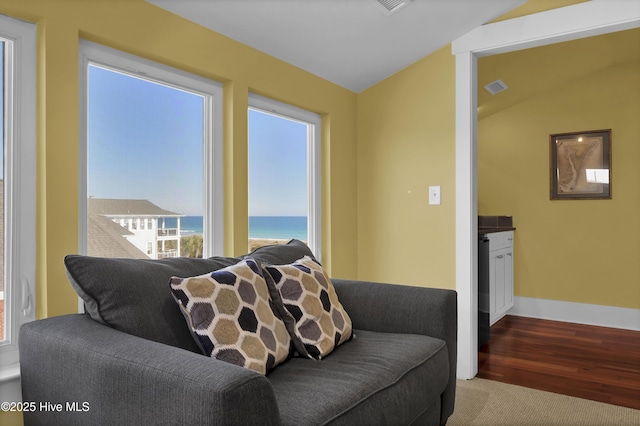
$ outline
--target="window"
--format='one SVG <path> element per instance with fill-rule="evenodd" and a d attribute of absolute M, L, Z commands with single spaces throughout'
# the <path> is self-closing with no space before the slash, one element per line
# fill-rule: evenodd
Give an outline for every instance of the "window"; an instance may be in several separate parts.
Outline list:
<path fill-rule="evenodd" d="M 222 90 L 220 85 L 212 81 L 82 40 L 81 45 L 81 69 L 84 106 L 81 176 L 87 176 L 80 189 L 81 199 L 87 200 L 81 212 L 80 248 L 92 256 L 158 258 L 185 256 L 211 256 L 222 251 L 223 240 L 221 108 Z M 128 214 L 127 227 L 117 228 L 101 226 L 104 221 L 122 214 Z M 188 235 L 180 231 L 180 221 L 193 224 Z M 183 254 L 181 247 L 197 247 Z M 153 222 L 158 220 L 159 226 L 154 231 Z"/>
<path fill-rule="evenodd" d="M 249 178 L 249 249 L 276 242 L 285 242 L 293 238 L 305 241 L 317 256 L 321 255 L 320 237 L 321 233 L 320 204 L 320 117 L 316 114 L 255 95 L 250 95 L 248 116 L 249 136 L 248 162 Z"/>
<path fill-rule="evenodd" d="M 0 128 L 2 136 L 2 146 L 0 162 L 0 380 L 19 376 L 17 333 L 22 324 L 35 318 L 35 168 L 35 79 L 36 31 L 34 25 L 15 20 L 4 16 L 0 16 L 0 94 Z"/>

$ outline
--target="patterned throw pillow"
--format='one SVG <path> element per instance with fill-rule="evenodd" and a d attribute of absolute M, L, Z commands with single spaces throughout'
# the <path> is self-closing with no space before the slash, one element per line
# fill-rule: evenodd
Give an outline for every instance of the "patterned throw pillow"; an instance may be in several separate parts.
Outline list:
<path fill-rule="evenodd" d="M 255 260 L 247 259 L 237 264 L 200 276 L 188 278 L 173 277 L 170 282 L 172 295 L 180 307 L 197 342 L 205 355 L 209 356 L 266 374 L 274 367 L 287 359 L 291 351 L 291 340 L 282 319 L 273 312 L 279 312 L 273 305 L 273 301 L 260 268 Z"/>
<path fill-rule="evenodd" d="M 263 265 L 266 280 L 271 280 L 279 291 L 286 309 L 295 320 L 295 330 L 294 343 L 298 340 L 302 343 L 302 347 L 296 346 L 301 355 L 316 359 L 320 359 L 330 353 L 339 345 L 350 339 L 352 335 L 352 324 L 350 318 L 339 301 L 333 285 L 323 267 L 313 258 L 307 256 L 289 265 Z"/>

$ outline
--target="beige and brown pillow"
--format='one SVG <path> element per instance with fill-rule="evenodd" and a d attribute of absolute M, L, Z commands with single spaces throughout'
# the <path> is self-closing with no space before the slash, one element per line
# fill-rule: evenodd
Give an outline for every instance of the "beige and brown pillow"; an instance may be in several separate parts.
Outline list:
<path fill-rule="evenodd" d="M 302 345 L 295 345 L 301 355 L 311 358 L 320 359 L 332 352 L 337 346 L 350 339 L 352 335 L 352 324 L 349 316 L 338 299 L 335 289 L 323 267 L 313 258 L 306 256 L 289 265 L 263 265 L 266 279 L 277 288 L 280 294 L 285 308 L 295 320 L 295 329 L 294 343 L 298 340 Z"/>
<path fill-rule="evenodd" d="M 179 305 L 197 342 L 204 354 L 225 361 L 266 374 L 274 367 L 287 359 L 291 352 L 291 339 L 271 296 L 261 270 L 256 260 L 246 259 L 239 263 L 204 275 L 188 278 L 173 277 L 170 282 L 172 295 Z"/>

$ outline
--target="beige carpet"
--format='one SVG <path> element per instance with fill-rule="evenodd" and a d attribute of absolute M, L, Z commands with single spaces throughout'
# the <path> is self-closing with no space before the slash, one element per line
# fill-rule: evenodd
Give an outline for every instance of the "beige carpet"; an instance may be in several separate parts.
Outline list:
<path fill-rule="evenodd" d="M 449 419 L 446 426 L 487 425 L 495 426 L 500 425 L 516 426 L 521 425 L 543 426 L 560 425 L 590 426 L 623 425 L 640 426 L 640 411 L 628 408 L 552 393 L 527 388 L 484 379 L 476 378 L 472 380 L 458 380 L 457 384 L 456 405 L 454 413 Z"/>

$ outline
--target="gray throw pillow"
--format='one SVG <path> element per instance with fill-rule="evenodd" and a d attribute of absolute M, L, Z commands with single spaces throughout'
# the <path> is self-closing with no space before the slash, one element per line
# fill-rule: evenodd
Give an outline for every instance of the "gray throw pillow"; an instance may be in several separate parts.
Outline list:
<path fill-rule="evenodd" d="M 67 255 L 64 260 L 68 277 L 74 289 L 84 302 L 86 311 L 93 319 L 120 331 L 147 339 L 196 352 L 201 352 L 193 339 L 182 314 L 167 287 L 167 282 L 174 276 L 197 276 L 238 263 L 238 259 L 233 258 L 217 257 L 207 259 L 171 258 L 158 260 L 102 258 L 77 255 Z"/>
<path fill-rule="evenodd" d="M 286 244 L 277 244 L 261 247 L 242 257 L 242 259 L 248 258 L 252 258 L 264 263 L 275 265 L 289 264 L 306 256 L 315 258 L 314 254 L 308 246 L 303 242 L 296 239 L 292 239 Z"/>

